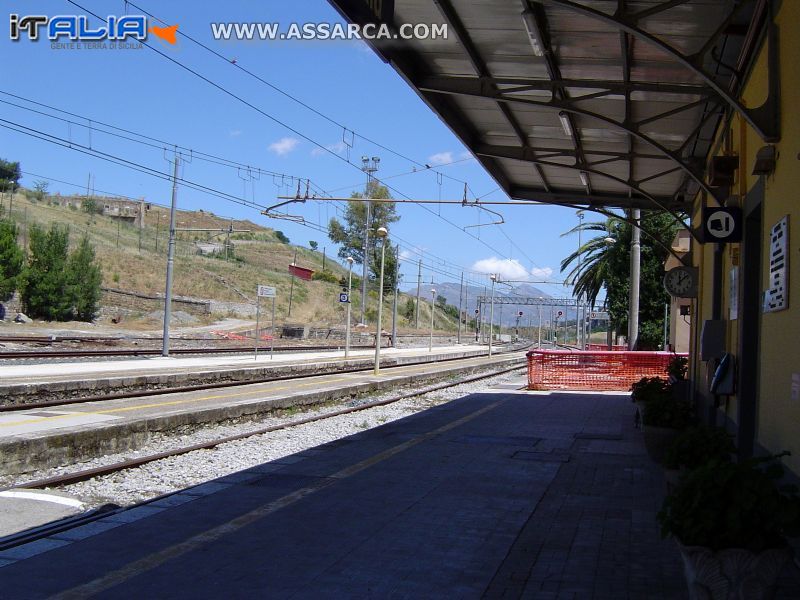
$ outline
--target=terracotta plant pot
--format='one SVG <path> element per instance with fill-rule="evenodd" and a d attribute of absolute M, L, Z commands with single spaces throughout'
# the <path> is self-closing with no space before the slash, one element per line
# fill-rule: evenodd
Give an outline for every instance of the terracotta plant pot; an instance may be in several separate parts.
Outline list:
<path fill-rule="evenodd" d="M 681 431 L 680 430 L 669 428 L 646 425 L 643 428 L 645 447 L 650 458 L 657 463 L 661 464 L 667 451 Z"/>
<path fill-rule="evenodd" d="M 765 600 L 773 598 L 775 594 L 776 582 L 781 571 L 792 558 L 791 548 L 769 549 L 757 554 L 743 549 L 725 549 L 714 552 L 708 548 L 695 546 L 684 546 L 678 543 L 682 558 L 691 600 L 731 600 L 743 598 L 750 600 Z"/>

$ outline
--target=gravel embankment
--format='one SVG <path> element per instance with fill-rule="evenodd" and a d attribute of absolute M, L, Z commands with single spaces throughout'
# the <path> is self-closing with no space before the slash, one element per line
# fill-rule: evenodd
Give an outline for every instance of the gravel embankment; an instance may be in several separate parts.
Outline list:
<path fill-rule="evenodd" d="M 499 384 L 519 381 L 522 388 L 525 380 L 518 371 L 459 385 L 390 404 L 227 443 L 215 447 L 157 461 L 135 468 L 64 487 L 58 490 L 82 499 L 91 507 L 110 502 L 122 505 L 128 505 L 198 484 L 327 443 Z M 406 394 L 411 388 L 357 398 L 345 403 L 235 424 L 210 426 L 191 431 L 154 435 L 150 443 L 137 451 L 107 456 L 73 466 L 30 473 L 26 480 L 38 479 L 114 463 L 138 456 L 149 455 L 262 428 L 296 421 L 303 418 L 335 411 L 347 406 L 365 404 Z"/>

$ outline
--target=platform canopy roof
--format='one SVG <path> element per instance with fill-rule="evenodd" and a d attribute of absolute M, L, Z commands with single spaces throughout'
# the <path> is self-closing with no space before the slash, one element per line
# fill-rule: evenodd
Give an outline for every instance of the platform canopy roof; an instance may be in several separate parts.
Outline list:
<path fill-rule="evenodd" d="M 721 118 L 739 110 L 766 140 L 771 136 L 769 118 L 763 111 L 746 110 L 737 103 L 742 73 L 763 28 L 768 2 L 759 0 L 329 0 L 347 20 L 360 24 L 385 24 L 395 33 L 404 24 L 448 24 L 448 38 L 372 42 L 373 49 L 394 68 L 465 144 L 511 198 L 574 206 L 687 210 L 699 189 L 718 196 L 705 180 L 706 159 Z"/>

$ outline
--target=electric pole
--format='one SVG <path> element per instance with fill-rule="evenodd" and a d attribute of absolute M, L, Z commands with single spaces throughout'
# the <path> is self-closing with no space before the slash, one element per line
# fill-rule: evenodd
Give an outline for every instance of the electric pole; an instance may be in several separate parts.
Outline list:
<path fill-rule="evenodd" d="M 630 257 L 630 287 L 629 304 L 628 327 L 628 350 L 635 350 L 638 344 L 639 319 L 640 265 L 640 236 L 641 232 L 639 228 L 640 220 L 641 216 L 640 209 L 633 209 L 632 214 L 633 223 L 632 228 L 631 250 Z"/>
<path fill-rule="evenodd" d="M 367 284 L 368 279 L 369 253 L 369 233 L 371 225 L 371 217 L 370 186 L 372 178 L 372 174 L 378 170 L 380 159 L 379 157 L 374 157 L 370 160 L 368 156 L 362 156 L 362 169 L 367 175 L 367 182 L 364 196 L 366 204 L 366 218 L 364 238 L 364 252 L 362 282 L 361 323 L 366 324 Z"/>
<path fill-rule="evenodd" d="M 173 183 L 170 214 L 168 253 L 166 273 L 165 298 L 162 350 L 162 356 L 166 357 L 169 356 L 169 336 L 171 313 L 172 285 L 174 257 L 175 237 L 175 224 L 177 193 L 177 187 L 179 159 L 176 151 L 174 159 Z"/>

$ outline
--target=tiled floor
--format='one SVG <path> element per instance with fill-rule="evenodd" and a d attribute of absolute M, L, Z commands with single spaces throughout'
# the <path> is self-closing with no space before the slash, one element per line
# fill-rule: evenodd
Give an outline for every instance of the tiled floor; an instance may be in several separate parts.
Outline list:
<path fill-rule="evenodd" d="M 645 456 L 640 432 L 632 428 L 633 408 L 625 395 L 526 394 L 500 390 L 471 396 L 285 460 L 261 466 L 158 502 L 126 519 L 116 516 L 112 529 L 95 524 L 93 534 L 57 538 L 65 544 L 39 545 L 36 552 L 0 557 L 2 597 L 19 598 L 100 596 L 106 598 L 481 598 L 685 598 L 687 594 L 677 550 L 672 541 L 660 539 L 655 518 L 663 490 L 661 470 Z"/>

